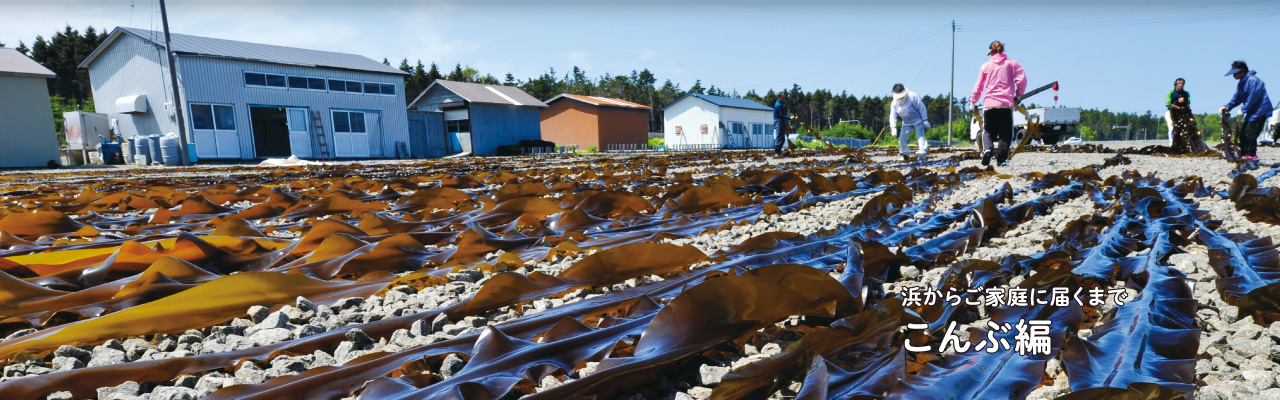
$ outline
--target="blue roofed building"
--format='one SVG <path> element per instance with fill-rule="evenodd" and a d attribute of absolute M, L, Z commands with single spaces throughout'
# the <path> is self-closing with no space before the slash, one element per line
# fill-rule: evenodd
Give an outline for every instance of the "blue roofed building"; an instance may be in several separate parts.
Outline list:
<path fill-rule="evenodd" d="M 516 87 L 452 81 L 437 79 L 408 105 L 414 141 L 415 154 L 422 152 L 429 156 L 439 156 L 463 154 L 476 155 L 496 155 L 502 145 L 518 145 L 521 141 L 541 139 L 541 110 L 548 105 Z"/>
<path fill-rule="evenodd" d="M 673 149 L 691 148 L 750 149 L 772 148 L 773 139 L 772 124 L 772 108 L 751 100 L 694 93 L 688 93 L 662 108 L 664 115 L 664 142 L 667 147 Z"/>
<path fill-rule="evenodd" d="M 296 156 L 304 158 L 395 158 L 408 156 L 408 124 L 402 71 L 360 55 L 288 47 L 178 34 L 170 35 L 175 57 L 183 110 L 192 160 L 247 159 Z M 79 65 L 89 71 L 96 111 L 118 120 L 122 136 L 129 137 L 179 132 L 172 95 L 163 33 L 143 29 L 119 27 Z"/>

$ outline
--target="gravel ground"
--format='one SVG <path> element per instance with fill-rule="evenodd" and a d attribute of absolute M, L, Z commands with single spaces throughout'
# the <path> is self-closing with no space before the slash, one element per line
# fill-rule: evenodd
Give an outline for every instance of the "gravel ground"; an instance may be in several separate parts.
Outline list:
<path fill-rule="evenodd" d="M 5 366 L 0 382 L 78 368 L 231 351 L 290 340 L 388 318 L 447 307 L 473 296 L 493 273 L 468 270 L 448 275 L 452 283 L 421 289 L 400 285 L 381 295 L 344 299 L 331 304 L 315 304 L 304 298 L 275 311 L 259 306 L 249 308 L 244 316 L 224 324 L 176 335 L 158 335 L 153 341 L 121 337 L 99 345 L 64 345 L 44 359 Z M 561 297 L 537 300 L 520 308 L 512 307 L 453 321 L 443 315 L 419 321 L 386 337 L 370 337 L 356 328 L 345 333 L 346 340 L 333 351 L 318 350 L 308 355 L 275 357 L 266 368 L 243 362 L 238 369 L 185 376 L 163 385 L 142 385 L 132 382 L 97 390 L 99 399 L 187 399 L 204 397 L 227 386 L 258 383 L 320 367 L 339 365 L 362 355 L 380 351 L 393 352 L 477 333 L 483 328 L 618 290 L 659 282 L 662 277 L 650 276 L 595 290 L 582 289 Z M 1199 305 L 1197 323 L 1202 330 L 1196 367 L 1197 399 L 1262 398 L 1280 399 L 1280 322 L 1261 327 L 1219 298 L 1205 247 L 1194 244 L 1185 247 L 1188 253 L 1171 256 L 1168 263 L 1191 278 Z M 694 245 L 708 254 L 734 246 L 747 238 L 773 230 L 809 234 L 837 227 L 857 214 L 873 194 L 814 204 L 795 213 L 762 216 L 755 221 L 689 238 L 667 239 L 669 243 Z M 1080 153 L 1022 153 L 1013 158 L 1009 166 L 996 169 L 999 174 L 971 180 L 934 200 L 941 211 L 991 195 L 1006 183 L 1021 191 L 1033 182 L 1018 175 L 1033 172 L 1053 172 L 1101 164 L 1113 154 Z M 999 261 L 1007 255 L 1036 253 L 1068 222 L 1089 213 L 1101 213 L 1086 195 L 1055 205 L 1045 214 L 1016 227 L 961 257 Z M 665 377 L 658 385 L 669 388 L 667 399 L 706 399 L 728 371 L 782 352 L 795 338 L 762 333 L 738 346 L 738 352 L 698 365 L 695 380 L 674 381 Z M 1130 155 L 1131 164 L 1100 169 L 1102 179 L 1131 169 L 1167 180 L 1199 175 L 1211 189 L 1225 190 L 1235 165 L 1216 158 L 1184 158 Z M 1219 232 L 1250 233 L 1280 242 L 1280 227 L 1248 221 L 1232 202 L 1216 197 L 1199 198 L 1199 207 L 1223 222 Z M 1066 371 L 1057 358 L 1049 360 L 1045 373 L 1046 383 L 1027 398 L 1048 399 L 1068 393 Z M 702 165 L 674 168 L 670 172 L 698 172 L 705 168 L 760 168 L 805 160 L 803 152 L 790 157 L 738 162 L 730 165 Z M 888 284 L 887 291 L 905 285 L 935 285 L 944 267 L 922 271 L 905 266 L 902 281 Z M 516 272 L 556 274 L 587 255 L 582 255 L 543 262 L 529 262 Z M 539 392 L 591 374 L 597 366 L 592 363 L 561 378 L 550 376 L 539 383 Z M 462 369 L 466 360 L 450 355 L 435 372 L 446 379 Z M 1280 162 L 1280 148 L 1259 148 L 1263 163 Z M 794 381 L 771 398 L 793 398 L 801 387 Z M 909 168 L 891 156 L 877 155 L 874 160 L 904 171 Z M 1057 189 L 1026 191 L 1015 196 L 1015 204 Z M 786 333 L 799 322 L 793 319 L 775 325 Z M 200 174 L 194 171 L 158 172 L 158 176 Z M 581 165 L 582 160 L 562 159 L 556 165 Z M 1264 186 L 1280 187 L 1280 177 L 1263 182 Z M 980 166 L 977 160 L 965 160 L 958 167 Z M 58 392 L 48 399 L 72 398 L 68 392 Z M 821 156 L 809 160 L 838 160 L 844 156 Z M 56 171 L 113 171 L 75 168 Z M 33 171 L 5 172 L 16 177 Z M 981 319 L 969 326 L 985 328 Z M 390 167 L 403 162 L 379 161 Z M 946 157 L 946 151 L 937 151 L 932 155 Z M 69 176 L 61 182 L 79 182 Z"/>

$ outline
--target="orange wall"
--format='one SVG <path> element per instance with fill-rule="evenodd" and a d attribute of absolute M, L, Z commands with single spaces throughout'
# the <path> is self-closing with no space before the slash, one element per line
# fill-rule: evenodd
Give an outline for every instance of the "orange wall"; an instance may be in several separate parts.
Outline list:
<path fill-rule="evenodd" d="M 648 140 L 648 125 L 649 109 L 628 109 L 612 107 L 601 107 L 599 113 L 599 135 L 602 149 L 608 144 L 645 144 Z"/>
<path fill-rule="evenodd" d="M 541 121 L 542 139 L 561 145 L 577 145 L 584 149 L 593 145 L 603 150 L 608 144 L 647 144 L 649 109 L 628 109 L 613 107 L 598 107 L 572 100 L 561 100 L 551 104 L 541 112 Z"/>
<path fill-rule="evenodd" d="M 542 139 L 553 142 L 557 145 L 578 145 L 583 149 L 593 145 L 599 146 L 596 107 L 569 99 L 555 102 L 541 111 L 541 123 Z"/>

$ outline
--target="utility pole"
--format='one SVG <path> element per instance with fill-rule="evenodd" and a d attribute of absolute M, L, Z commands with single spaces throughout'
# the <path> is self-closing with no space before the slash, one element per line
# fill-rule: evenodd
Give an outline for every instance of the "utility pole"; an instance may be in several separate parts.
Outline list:
<path fill-rule="evenodd" d="M 165 39 L 165 48 L 169 66 L 169 72 L 173 94 L 174 104 L 173 106 L 176 113 L 176 120 L 178 127 L 178 131 L 180 147 L 179 151 L 180 165 L 185 166 L 190 165 L 185 121 L 176 72 L 176 59 L 171 47 L 171 40 L 164 0 L 159 0 Z"/>
<path fill-rule="evenodd" d="M 952 46 L 951 69 L 951 86 L 949 94 L 948 121 L 948 146 L 952 145 L 952 135 L 953 125 L 952 121 L 953 115 L 953 111 L 955 107 L 954 102 L 954 82 L 955 60 L 955 22 L 953 19 L 951 24 L 952 30 Z"/>

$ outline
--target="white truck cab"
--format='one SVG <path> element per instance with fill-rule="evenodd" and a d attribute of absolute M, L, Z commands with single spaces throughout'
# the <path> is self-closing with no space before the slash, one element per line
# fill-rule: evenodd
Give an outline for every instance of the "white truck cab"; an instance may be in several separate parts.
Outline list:
<path fill-rule="evenodd" d="M 1275 141 L 1280 140 L 1280 108 L 1277 108 L 1264 126 L 1263 133 L 1258 136 L 1267 136 L 1270 141 Z"/>

